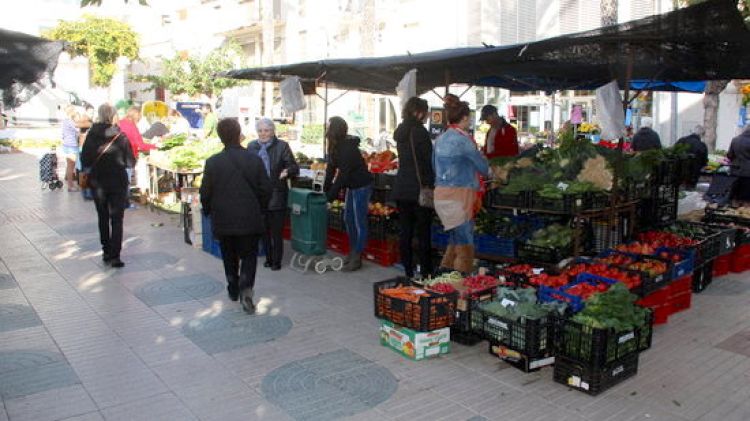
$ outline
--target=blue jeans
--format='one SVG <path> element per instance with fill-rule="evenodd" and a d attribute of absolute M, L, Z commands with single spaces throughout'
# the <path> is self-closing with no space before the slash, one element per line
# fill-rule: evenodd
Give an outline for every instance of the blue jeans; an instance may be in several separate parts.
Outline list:
<path fill-rule="evenodd" d="M 373 188 L 369 185 L 364 187 L 355 189 L 347 189 L 345 200 L 345 210 L 344 215 L 347 233 L 349 240 L 350 249 L 352 253 L 362 253 L 367 243 L 368 219 L 368 207 L 370 198 Z"/>
<path fill-rule="evenodd" d="M 469 220 L 458 226 L 448 231 L 449 237 L 449 244 L 454 245 L 473 245 L 473 233 L 474 225 L 473 221 Z"/>

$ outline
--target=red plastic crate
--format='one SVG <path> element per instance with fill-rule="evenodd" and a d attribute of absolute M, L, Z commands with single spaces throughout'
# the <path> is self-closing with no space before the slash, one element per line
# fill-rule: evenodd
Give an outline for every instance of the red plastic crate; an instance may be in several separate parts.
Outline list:
<path fill-rule="evenodd" d="M 673 314 L 683 311 L 687 310 L 691 307 L 692 299 L 692 291 L 684 293 L 672 297 L 670 301 L 671 309 Z"/>
<path fill-rule="evenodd" d="M 282 229 L 282 237 L 286 240 L 290 240 L 291 238 L 291 226 L 287 224 L 285 224 Z"/>
<path fill-rule="evenodd" d="M 673 308 L 671 304 L 663 304 L 652 307 L 649 307 L 653 310 L 654 320 L 654 325 L 666 324 L 668 322 L 668 318 L 673 312 Z"/>
<path fill-rule="evenodd" d="M 384 266 L 391 266 L 399 261 L 398 243 L 393 240 L 369 240 L 363 254 L 363 258 L 374 262 Z"/>
<path fill-rule="evenodd" d="M 678 279 L 673 282 L 668 287 L 668 293 L 670 298 L 680 295 L 686 292 L 692 293 L 692 273 L 688 275 Z"/>
<path fill-rule="evenodd" d="M 636 301 L 636 304 L 643 307 L 654 308 L 665 304 L 669 301 L 670 291 L 670 287 L 664 287 Z"/>
<path fill-rule="evenodd" d="M 731 257 L 730 264 L 730 271 L 736 273 L 740 273 L 750 269 L 750 244 L 743 244 L 735 249 L 733 253 L 729 256 Z"/>
<path fill-rule="evenodd" d="M 730 271 L 730 266 L 732 258 L 732 253 L 726 255 L 717 257 L 714 262 L 713 275 L 715 277 L 727 275 Z"/>
<path fill-rule="evenodd" d="M 327 232 L 327 245 L 328 249 L 341 254 L 348 254 L 350 250 L 348 238 L 347 234 L 345 233 L 329 229 Z"/>

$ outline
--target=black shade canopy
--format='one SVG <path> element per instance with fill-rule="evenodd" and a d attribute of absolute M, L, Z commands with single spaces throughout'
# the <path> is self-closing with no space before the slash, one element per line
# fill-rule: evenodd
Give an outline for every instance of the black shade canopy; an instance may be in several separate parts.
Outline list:
<path fill-rule="evenodd" d="M 51 41 L 21 33 L 0 29 L 0 88 L 3 92 L 4 101 L 9 105 L 14 102 L 14 92 L 20 92 L 23 87 L 36 82 L 53 72 L 57 65 L 59 55 L 64 47 L 64 43 L 59 41 Z"/>
<path fill-rule="evenodd" d="M 658 80 L 665 82 L 750 78 L 750 32 L 746 27 L 733 0 L 709 0 L 698 5 L 621 24 L 529 43 L 495 47 L 473 47 L 441 50 L 417 54 L 387 57 L 325 60 L 295 64 L 228 71 L 223 76 L 241 79 L 279 81 L 289 76 L 298 76 L 305 80 L 324 78 L 331 87 L 394 95 L 396 86 L 407 71 L 417 68 L 417 91 L 421 93 L 446 83 L 462 83 L 479 86 L 493 86 L 513 90 L 536 90 L 593 89 L 615 79 L 624 85 L 628 63 L 632 63 L 632 79 Z"/>

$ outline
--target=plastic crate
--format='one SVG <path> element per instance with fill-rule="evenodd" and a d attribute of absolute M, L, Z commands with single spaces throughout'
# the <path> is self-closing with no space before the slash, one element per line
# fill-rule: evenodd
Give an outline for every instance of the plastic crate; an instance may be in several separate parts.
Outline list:
<path fill-rule="evenodd" d="M 713 280 L 714 264 L 715 260 L 710 260 L 705 262 L 700 266 L 695 268 L 693 273 L 692 284 L 692 288 L 693 292 L 698 293 L 702 292 L 711 284 Z"/>
<path fill-rule="evenodd" d="M 611 207 L 611 195 L 606 193 L 598 192 L 591 192 L 584 195 L 584 210 L 597 210 L 606 209 Z"/>
<path fill-rule="evenodd" d="M 527 208 L 531 206 L 531 192 L 527 191 L 506 194 L 500 189 L 492 189 L 485 194 L 484 200 L 487 207 L 501 206 L 519 208 Z"/>
<path fill-rule="evenodd" d="M 561 198 L 550 198 L 544 197 L 535 192 L 532 192 L 531 197 L 531 209 L 544 210 L 572 214 L 587 208 L 587 199 L 586 195 L 580 194 L 563 194 Z"/>
<path fill-rule="evenodd" d="M 491 287 L 485 289 L 473 292 L 470 294 L 459 294 L 457 301 L 456 320 L 455 324 L 451 327 L 451 339 L 459 343 L 466 345 L 473 345 L 483 340 L 483 336 L 472 329 L 472 318 L 475 311 L 474 307 L 480 303 L 492 300 L 497 296 L 497 287 Z"/>
<path fill-rule="evenodd" d="M 344 208 L 340 207 L 333 207 L 328 209 L 327 218 L 327 225 L 328 229 L 341 232 L 345 232 L 346 230 L 344 218 Z"/>
<path fill-rule="evenodd" d="M 363 258 L 376 263 L 382 266 L 392 266 L 399 262 L 399 255 L 398 244 L 395 240 L 387 239 L 385 240 L 369 239 L 362 254 L 362 258 Z"/>
<path fill-rule="evenodd" d="M 538 287 L 538 295 L 539 301 L 544 302 L 558 301 L 567 303 L 571 311 L 574 313 L 581 311 L 585 306 L 583 298 L 578 296 L 567 293 L 568 290 L 577 285 L 584 283 L 594 286 L 598 286 L 602 284 L 609 285 L 616 283 L 616 281 L 585 273 L 576 276 L 576 280 L 560 288 L 551 288 L 542 285 Z"/>
<path fill-rule="evenodd" d="M 658 261 L 666 264 L 667 268 L 665 273 L 656 275 L 652 275 L 644 271 L 633 269 L 627 266 L 614 266 L 621 267 L 627 270 L 637 272 L 640 276 L 642 281 L 640 290 L 638 291 L 640 296 L 644 297 L 664 287 L 670 283 L 672 279 L 673 269 L 673 265 L 670 261 L 652 256 L 639 255 L 621 252 L 614 250 L 607 250 L 598 255 L 598 258 L 604 258 L 615 255 L 623 255 L 632 259 L 636 262 Z"/>
<path fill-rule="evenodd" d="M 375 317 L 387 320 L 405 327 L 419 331 L 430 331 L 454 325 L 455 319 L 456 305 L 458 293 L 443 294 L 432 292 L 430 297 L 420 297 L 417 303 L 384 295 L 381 291 L 385 289 L 413 285 L 408 278 L 398 277 L 393 279 L 377 282 L 373 285 L 374 293 L 374 305 Z"/>
<path fill-rule="evenodd" d="M 724 255 L 717 257 L 714 262 L 713 271 L 713 277 L 717 277 L 727 275 L 730 271 L 731 255 Z"/>
<path fill-rule="evenodd" d="M 329 229 L 327 233 L 327 248 L 338 253 L 346 255 L 350 252 L 350 247 L 348 239 L 348 235 L 344 232 L 331 230 Z"/>
<path fill-rule="evenodd" d="M 624 182 L 624 185 L 621 192 L 623 197 L 628 201 L 633 201 L 648 197 L 651 191 L 650 184 L 647 180 L 641 181 L 637 181 L 629 179 Z"/>
<path fill-rule="evenodd" d="M 555 355 L 539 356 L 533 357 L 514 350 L 501 343 L 490 340 L 489 343 L 489 352 L 490 354 L 499 358 L 505 362 L 525 372 L 535 372 L 546 366 L 551 365 L 555 363 Z"/>
<path fill-rule="evenodd" d="M 432 246 L 436 248 L 440 248 L 441 249 L 447 247 L 449 240 L 449 234 L 445 232 L 441 225 L 433 224 L 431 227 L 431 238 Z"/>
<path fill-rule="evenodd" d="M 658 256 L 663 252 L 680 255 L 681 259 L 679 262 L 673 262 L 672 274 L 671 275 L 672 279 L 677 279 L 692 274 L 695 267 L 695 259 L 696 251 L 693 249 L 674 249 L 661 247 L 656 250 L 657 256 Z"/>
<path fill-rule="evenodd" d="M 520 261 L 531 262 L 535 262 L 555 264 L 562 260 L 571 256 L 572 254 L 572 247 L 566 249 L 538 246 L 523 242 L 519 242 L 517 245 L 517 256 Z"/>
<path fill-rule="evenodd" d="M 554 344 L 557 328 L 557 318 L 551 314 L 539 319 L 527 319 L 515 320 L 498 316 L 483 310 L 479 305 L 473 309 L 471 323 L 472 329 L 491 342 L 502 345 L 527 357 L 536 358 L 541 358 L 552 356 L 554 352 Z"/>
<path fill-rule="evenodd" d="M 374 190 L 392 190 L 394 183 L 395 185 L 395 180 L 396 176 L 394 175 L 383 173 L 373 173 L 373 183 L 372 185 Z"/>
<path fill-rule="evenodd" d="M 680 295 L 685 293 L 692 292 L 692 274 L 683 277 L 679 279 L 675 280 L 669 285 L 668 290 L 668 294 L 670 298 Z"/>
<path fill-rule="evenodd" d="M 741 273 L 745 271 L 750 269 L 750 244 L 743 244 L 738 246 L 735 250 L 730 256 L 730 271 L 734 273 Z"/>
<path fill-rule="evenodd" d="M 516 257 L 516 240 L 511 238 L 504 238 L 491 235 L 478 235 L 474 237 L 476 253 L 488 255 L 492 256 L 511 257 L 511 258 Z"/>
<path fill-rule="evenodd" d="M 557 355 L 593 367 L 604 367 L 608 364 L 624 358 L 632 354 L 636 354 L 650 347 L 653 331 L 653 314 L 649 309 L 645 315 L 644 326 L 627 331 L 618 332 L 613 329 L 606 329 L 594 328 L 568 319 L 563 321 L 560 327 L 559 341 L 557 347 Z"/>
<path fill-rule="evenodd" d="M 557 356 L 555 362 L 554 373 L 553 377 L 555 382 L 569 386 L 571 388 L 581 391 L 590 395 L 595 396 L 608 389 L 637 374 L 638 366 L 638 353 L 627 356 L 620 360 L 614 361 L 601 367 L 594 367 L 563 357 Z"/>
<path fill-rule="evenodd" d="M 693 292 L 689 291 L 672 297 L 669 304 L 670 308 L 670 315 L 685 311 L 691 308 L 692 300 L 692 293 Z"/>
<path fill-rule="evenodd" d="M 614 220 L 610 220 L 609 216 L 605 216 L 589 218 L 586 227 L 586 251 L 592 254 L 596 254 L 622 243 L 630 240 L 631 229 L 634 224 L 632 220 L 632 215 L 630 211 L 623 211 L 617 213 Z"/>
<path fill-rule="evenodd" d="M 679 164 L 677 160 L 669 159 L 664 159 L 656 166 L 653 175 L 653 180 L 659 185 L 676 185 L 679 181 L 680 172 L 679 171 Z"/>
<path fill-rule="evenodd" d="M 379 240 L 383 240 L 389 237 L 392 237 L 397 235 L 396 219 L 390 216 L 378 215 L 369 214 L 368 217 L 368 238 Z"/>

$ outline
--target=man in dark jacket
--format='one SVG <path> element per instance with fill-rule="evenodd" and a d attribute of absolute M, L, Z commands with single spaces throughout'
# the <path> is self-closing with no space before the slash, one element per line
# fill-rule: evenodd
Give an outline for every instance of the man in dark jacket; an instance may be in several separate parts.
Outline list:
<path fill-rule="evenodd" d="M 416 231 L 421 277 L 426 278 L 432 274 L 431 226 L 434 214 L 433 209 L 421 206 L 418 201 L 421 187 L 434 188 L 435 178 L 432 162 L 432 143 L 428 132 L 423 125 L 428 115 L 428 105 L 426 100 L 413 96 L 407 101 L 402 112 L 403 120 L 395 130 L 393 137 L 396 142 L 399 159 L 399 168 L 390 198 L 396 202 L 399 210 L 400 233 L 399 237 L 401 261 L 404 267 L 405 275 L 411 278 L 415 275 L 414 271 L 412 241 Z"/>
<path fill-rule="evenodd" d="M 737 205 L 745 205 L 750 203 L 750 123 L 744 127 L 742 133 L 732 139 L 730 145 L 727 156 L 731 161 L 732 168 L 731 175 L 739 177 L 734 190 L 733 199 L 738 202 Z"/>
<path fill-rule="evenodd" d="M 299 169 L 290 147 L 287 143 L 277 138 L 275 134 L 275 126 L 272 120 L 267 118 L 261 118 L 256 123 L 256 129 L 259 138 L 249 143 L 248 150 L 263 160 L 264 167 L 271 181 L 273 188 L 271 196 L 265 216 L 266 220 L 266 231 L 263 236 L 263 242 L 266 254 L 265 267 L 270 267 L 272 271 L 280 270 L 283 254 L 283 241 L 282 234 L 287 205 L 288 188 L 287 181 L 289 177 L 296 177 L 299 173 Z"/>
<path fill-rule="evenodd" d="M 82 168 L 89 173 L 98 217 L 98 225 L 103 254 L 102 258 L 104 263 L 119 269 L 125 265 L 120 258 L 123 230 L 124 210 L 127 204 L 129 185 L 129 179 L 126 168 L 132 168 L 135 163 L 129 140 L 113 123 L 116 116 L 116 110 L 110 104 L 104 104 L 99 107 L 97 121 L 89 129 L 82 148 L 81 159 Z"/>
<path fill-rule="evenodd" d="M 211 217 L 213 235 L 219 240 L 226 277 L 229 298 L 234 302 L 240 297 L 243 310 L 252 315 L 255 311 L 253 299 L 257 259 L 258 244 L 260 237 L 265 231 L 263 214 L 267 209 L 272 187 L 262 161 L 257 156 L 247 153 L 240 145 L 241 128 L 237 119 L 222 119 L 217 126 L 217 132 L 225 147 L 223 151 L 212 156 L 206 162 L 200 192 L 203 213 Z"/>
<path fill-rule="evenodd" d="M 631 146 L 633 151 L 644 151 L 654 149 L 661 149 L 662 147 L 659 135 L 652 129 L 652 119 L 649 117 L 643 117 L 641 120 L 641 128 L 637 131 L 633 137 Z"/>
<path fill-rule="evenodd" d="M 705 134 L 705 130 L 702 125 L 697 125 L 690 135 L 680 138 L 674 145 L 689 145 L 688 153 L 692 154 L 690 177 L 687 181 L 689 185 L 694 186 L 696 185 L 700 176 L 701 169 L 708 163 L 708 149 L 705 143 L 701 141 L 701 136 Z"/>

